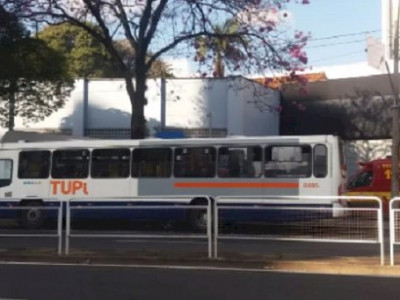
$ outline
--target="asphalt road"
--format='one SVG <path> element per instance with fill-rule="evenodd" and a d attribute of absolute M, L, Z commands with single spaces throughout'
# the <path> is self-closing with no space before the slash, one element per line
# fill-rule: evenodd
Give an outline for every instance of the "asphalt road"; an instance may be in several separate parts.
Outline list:
<path fill-rule="evenodd" d="M 244 299 L 248 300 L 255 299 L 360 299 L 398 299 L 400 289 L 398 278 L 381 277 L 319 275 L 281 273 L 256 270 L 228 270 L 208 269 L 141 267 L 118 266 L 113 267 L 95 266 L 20 265 L 0 264 L 0 299 L 59 299 L 97 299 L 152 299 L 219 299 Z"/>

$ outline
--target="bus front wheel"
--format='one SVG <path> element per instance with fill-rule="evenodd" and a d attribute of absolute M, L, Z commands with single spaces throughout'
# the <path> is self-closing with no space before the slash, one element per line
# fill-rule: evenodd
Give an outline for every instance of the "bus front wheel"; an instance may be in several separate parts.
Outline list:
<path fill-rule="evenodd" d="M 40 209 L 43 207 L 43 203 L 40 201 L 22 201 L 20 205 L 21 208 L 19 212 L 18 221 L 20 225 L 24 228 L 29 229 L 37 229 L 42 227 L 45 221 L 45 213 L 43 209 Z"/>

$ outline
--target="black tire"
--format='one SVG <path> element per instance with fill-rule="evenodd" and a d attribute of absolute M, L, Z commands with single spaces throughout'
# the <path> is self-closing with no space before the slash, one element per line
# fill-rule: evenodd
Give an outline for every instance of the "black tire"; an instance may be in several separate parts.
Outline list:
<path fill-rule="evenodd" d="M 43 207 L 43 203 L 40 201 L 25 201 L 20 204 L 21 207 L 29 207 L 31 208 L 21 209 L 19 212 L 18 221 L 21 227 L 25 228 L 26 229 L 37 229 L 41 228 L 44 224 L 46 219 L 45 210 L 39 208 Z"/>
<path fill-rule="evenodd" d="M 207 213 L 206 209 L 191 209 L 191 211 L 189 214 L 189 222 L 191 229 L 197 232 L 206 232 L 207 230 Z"/>
<path fill-rule="evenodd" d="M 190 208 L 188 214 L 188 222 L 190 227 L 193 231 L 200 232 L 206 232 L 207 230 L 207 209 L 205 208 L 198 208 L 200 209 Z M 207 200 L 205 199 L 195 199 L 192 203 L 191 205 L 196 206 L 206 206 L 207 204 Z"/>

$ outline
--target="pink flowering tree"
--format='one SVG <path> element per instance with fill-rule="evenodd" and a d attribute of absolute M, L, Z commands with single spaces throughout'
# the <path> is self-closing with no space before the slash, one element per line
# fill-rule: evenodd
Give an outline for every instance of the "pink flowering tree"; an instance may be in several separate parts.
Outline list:
<path fill-rule="evenodd" d="M 263 74 L 269 70 L 276 72 L 285 71 L 293 74 L 307 65 L 307 57 L 303 50 L 308 38 L 303 32 L 295 32 L 290 36 L 282 25 L 291 15 L 284 9 L 290 1 L 300 4 L 308 4 L 309 0 L 156 0 L 18 0 L 21 10 L 21 16 L 30 20 L 52 24 L 69 22 L 82 28 L 103 44 L 107 50 L 117 63 L 116 67 L 124 74 L 126 89 L 130 99 L 132 111 L 131 138 L 145 138 L 146 122 L 144 114 L 146 83 L 152 64 L 165 55 L 195 57 L 198 52 L 198 38 L 215 41 L 219 39 L 226 41 L 235 41 L 235 48 L 240 55 L 230 55 L 225 73 L 231 75 L 239 74 L 244 75 L 256 73 Z M 125 38 L 135 54 L 134 69 L 121 57 L 113 42 L 117 38 Z M 199 71 L 204 77 L 213 75 L 213 47 L 208 47 L 210 52 L 202 52 L 202 57 L 197 57 L 200 63 Z M 216 31 L 215 28 L 224 24 L 228 20 L 235 20 L 236 27 L 234 31 Z M 88 21 L 101 30 L 93 30 L 94 26 L 88 26 Z"/>

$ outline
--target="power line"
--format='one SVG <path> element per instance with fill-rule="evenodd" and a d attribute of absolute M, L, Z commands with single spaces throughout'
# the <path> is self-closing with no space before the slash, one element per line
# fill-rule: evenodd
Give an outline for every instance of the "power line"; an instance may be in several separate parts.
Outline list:
<path fill-rule="evenodd" d="M 381 32 L 381 30 L 371 30 L 367 31 L 364 31 L 353 33 L 344 34 L 328 36 L 319 38 L 310 38 L 307 42 L 321 41 L 326 40 L 331 40 L 345 37 L 354 36 L 365 34 L 369 34 L 374 33 Z M 322 48 L 327 47 L 337 46 L 339 45 L 354 44 L 363 42 L 367 42 L 366 41 L 365 39 L 359 39 L 357 40 L 353 40 L 341 42 L 323 44 L 319 45 L 311 45 L 307 44 L 306 49 Z M 362 53 L 360 52 L 362 51 L 353 52 L 355 51 L 351 52 L 340 55 L 314 60 L 312 61 L 317 61 L 326 60 L 343 57 L 349 56 Z M 184 54 L 180 52 L 176 55 L 179 55 Z M 187 52 L 184 53 L 187 54 Z"/>
<path fill-rule="evenodd" d="M 334 46 L 340 45 L 353 44 L 357 43 L 366 42 L 366 40 L 364 39 L 360 40 L 355 40 L 343 42 L 334 43 L 324 44 L 312 46 L 305 47 L 310 49 L 313 48 L 320 48 Z"/>
<path fill-rule="evenodd" d="M 311 38 L 307 41 L 315 42 L 313 41 L 326 40 L 335 39 L 345 37 L 358 35 L 372 33 L 381 32 L 381 30 L 372 30 L 370 31 L 365 31 L 354 33 L 344 34 L 338 35 L 334 35 L 325 37 L 317 38 Z"/>
<path fill-rule="evenodd" d="M 328 60 L 339 58 L 350 56 L 357 54 L 360 54 L 360 51 L 352 51 L 354 52 L 350 52 L 339 55 L 328 57 L 318 59 L 314 60 L 311 61 L 316 62 Z"/>

